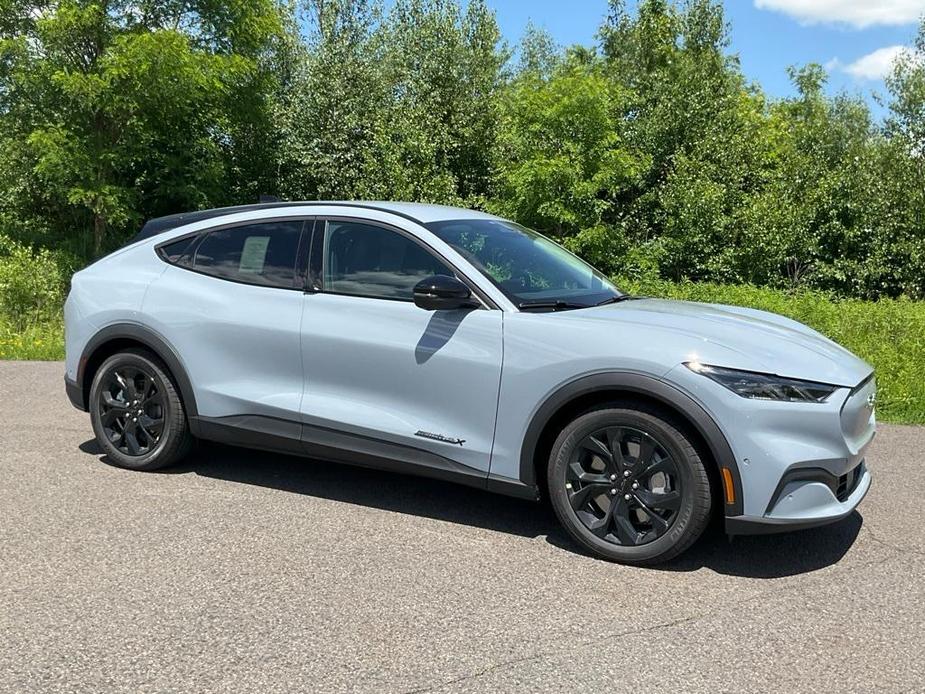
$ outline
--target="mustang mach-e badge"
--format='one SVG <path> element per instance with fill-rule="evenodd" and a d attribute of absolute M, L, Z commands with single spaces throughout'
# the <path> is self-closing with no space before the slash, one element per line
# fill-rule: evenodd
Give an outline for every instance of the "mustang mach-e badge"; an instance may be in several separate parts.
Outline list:
<path fill-rule="evenodd" d="M 465 443 L 465 439 L 453 438 L 442 435 L 419 430 L 415 434 L 415 436 L 434 440 L 452 444 L 461 446 Z"/>

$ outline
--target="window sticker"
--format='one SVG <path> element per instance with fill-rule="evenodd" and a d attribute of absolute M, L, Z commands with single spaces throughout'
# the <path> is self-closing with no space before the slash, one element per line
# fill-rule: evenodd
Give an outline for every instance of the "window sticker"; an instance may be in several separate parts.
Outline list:
<path fill-rule="evenodd" d="M 270 236 L 250 236 L 245 241 L 241 254 L 239 270 L 242 274 L 259 274 L 263 272 Z"/>

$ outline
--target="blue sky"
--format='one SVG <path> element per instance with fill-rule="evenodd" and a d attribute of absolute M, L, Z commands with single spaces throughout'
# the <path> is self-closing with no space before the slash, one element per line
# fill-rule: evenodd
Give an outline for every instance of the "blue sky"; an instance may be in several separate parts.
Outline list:
<path fill-rule="evenodd" d="M 871 102 L 877 115 L 883 112 L 873 104 L 872 94 L 883 91 L 882 77 L 900 47 L 911 43 L 916 33 L 919 16 L 925 13 L 925 0 L 725 0 L 726 14 L 732 30 L 732 51 L 739 54 L 744 73 L 749 79 L 759 82 L 772 97 L 793 94 L 786 72 L 787 66 L 816 62 L 827 66 L 830 76 L 830 90 L 861 94 Z M 487 0 L 495 11 L 506 38 L 516 44 L 529 20 L 549 31 L 560 44 L 592 43 L 597 29 L 607 10 L 607 0 Z"/>

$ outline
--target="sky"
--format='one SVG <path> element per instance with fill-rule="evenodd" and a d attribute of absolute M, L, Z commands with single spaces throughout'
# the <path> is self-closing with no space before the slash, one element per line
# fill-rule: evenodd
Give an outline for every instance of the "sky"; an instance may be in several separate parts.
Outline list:
<path fill-rule="evenodd" d="M 824 65 L 829 73 L 829 90 L 861 95 L 868 100 L 877 116 L 882 116 L 884 112 L 874 99 L 874 94 L 884 94 L 883 78 L 901 48 L 911 44 L 916 34 L 919 19 L 925 12 L 925 0 L 724 0 L 727 18 L 731 26 L 732 51 L 738 54 L 746 77 L 760 84 L 768 95 L 779 97 L 792 95 L 794 91 L 786 72 L 788 66 L 814 62 Z M 607 11 L 607 0 L 488 0 L 488 4 L 494 9 L 506 39 L 515 45 L 529 21 L 549 31 L 561 45 L 593 43 L 596 31 Z"/>

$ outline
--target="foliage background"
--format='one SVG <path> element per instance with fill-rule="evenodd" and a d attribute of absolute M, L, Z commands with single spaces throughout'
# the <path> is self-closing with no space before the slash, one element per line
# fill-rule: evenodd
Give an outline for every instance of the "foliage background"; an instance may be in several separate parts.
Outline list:
<path fill-rule="evenodd" d="M 886 118 L 875 122 L 864 100 L 846 94 L 826 95 L 824 70 L 816 64 L 790 68 L 797 96 L 773 100 L 746 79 L 730 46 L 722 6 L 717 0 L 642 0 L 634 12 L 613 0 L 593 46 L 557 46 L 549 35 L 530 27 L 519 46 L 505 45 L 487 0 L 394 0 L 386 10 L 380 0 L 47 0 L 0 0 L 0 357 L 57 357 L 61 348 L 60 306 L 71 272 L 125 242 L 147 218 L 189 209 L 254 202 L 261 193 L 288 199 L 407 199 L 480 207 L 515 219 L 558 240 L 628 286 L 648 293 L 759 306 L 804 320 L 874 362 L 881 375 L 887 417 L 925 421 L 922 299 L 925 291 L 925 27 L 887 81 Z"/>

